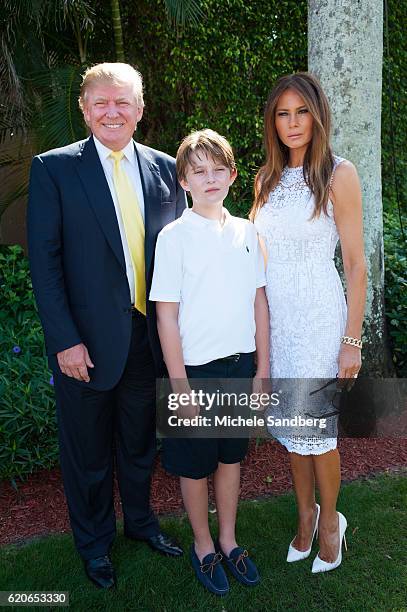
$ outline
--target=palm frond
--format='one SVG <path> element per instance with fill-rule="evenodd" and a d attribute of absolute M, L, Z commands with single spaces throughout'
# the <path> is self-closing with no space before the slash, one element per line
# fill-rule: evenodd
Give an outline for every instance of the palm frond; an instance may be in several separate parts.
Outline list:
<path fill-rule="evenodd" d="M 0 201 L 0 218 L 7 208 L 21 197 L 26 197 L 28 192 L 29 176 L 30 167 L 32 158 L 29 156 L 9 164 L 5 169 L 1 171 L 2 193 Z"/>
<path fill-rule="evenodd" d="M 6 141 L 0 147 L 0 171 L 2 190 L 1 188 L 0 209 L 0 217 L 9 205 L 21 197 L 26 195 L 28 190 L 29 172 L 33 151 L 35 145 L 32 140 L 24 134 L 19 134 L 9 135 Z"/>
<path fill-rule="evenodd" d="M 21 131 L 16 131 L 5 122 L 3 116 L 0 122 L 0 144 L 0 164 L 2 188 L 0 203 L 0 216 L 9 205 L 19 198 L 27 194 L 30 164 L 33 155 L 39 152 L 64 145 L 86 136 L 86 132 L 81 113 L 78 107 L 78 99 L 82 66 L 74 65 L 54 66 L 50 69 L 44 69 L 30 75 L 33 99 L 32 106 L 35 110 L 30 117 L 29 139 Z"/>
<path fill-rule="evenodd" d="M 0 143 L 4 138 L 4 129 L 7 131 L 12 131 L 18 128 L 24 128 L 26 124 L 27 112 L 24 95 L 24 87 L 13 60 L 12 51 L 3 37 L 0 43 L 1 50 L 0 57 Z"/>
<path fill-rule="evenodd" d="M 78 65 L 53 66 L 51 70 L 46 70 L 35 73 L 31 76 L 32 83 L 40 96 L 37 103 L 37 119 L 33 121 L 33 127 L 37 135 L 39 150 L 45 150 L 66 145 L 85 136 L 86 132 L 81 113 L 78 107 L 78 99 L 80 87 L 82 66 Z"/>
<path fill-rule="evenodd" d="M 166 9 L 169 17 L 175 24 L 183 26 L 188 22 L 197 24 L 205 15 L 201 5 L 203 3 L 198 0 L 165 0 Z"/>

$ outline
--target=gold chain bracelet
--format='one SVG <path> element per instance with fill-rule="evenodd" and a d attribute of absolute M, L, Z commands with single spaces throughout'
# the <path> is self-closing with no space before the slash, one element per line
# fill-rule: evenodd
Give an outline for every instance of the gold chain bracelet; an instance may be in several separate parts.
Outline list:
<path fill-rule="evenodd" d="M 363 346 L 362 341 L 356 338 L 351 337 L 347 336 L 342 336 L 340 340 L 342 342 L 341 343 L 357 347 L 357 348 L 362 349 Z"/>

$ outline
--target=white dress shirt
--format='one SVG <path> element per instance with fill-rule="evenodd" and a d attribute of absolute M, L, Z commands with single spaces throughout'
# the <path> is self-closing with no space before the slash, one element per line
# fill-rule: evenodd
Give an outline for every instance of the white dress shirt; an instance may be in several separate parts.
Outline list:
<path fill-rule="evenodd" d="M 95 146 L 106 177 L 114 205 L 120 233 L 126 267 L 126 273 L 130 290 L 131 302 L 133 305 L 135 298 L 134 272 L 124 227 L 120 207 L 118 202 L 113 180 L 113 160 L 109 157 L 112 151 L 104 145 L 93 135 Z M 141 214 L 145 223 L 145 206 L 140 173 L 133 142 L 131 139 L 130 141 L 122 150 L 124 156 L 120 163 L 129 178 L 132 185 L 136 193 Z"/>

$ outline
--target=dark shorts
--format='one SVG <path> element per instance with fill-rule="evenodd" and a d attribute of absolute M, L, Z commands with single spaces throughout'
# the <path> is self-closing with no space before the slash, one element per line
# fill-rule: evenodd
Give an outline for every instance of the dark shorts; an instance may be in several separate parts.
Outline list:
<path fill-rule="evenodd" d="M 162 442 L 162 465 L 167 472 L 175 475 L 193 479 L 202 479 L 215 472 L 219 463 L 229 464 L 240 463 L 247 454 L 249 439 L 245 438 L 164 438 Z M 241 353 L 238 361 L 218 359 L 206 364 L 197 366 L 186 366 L 187 378 L 211 378 L 215 379 L 238 378 L 245 379 L 252 378 L 254 374 L 254 353 Z"/>

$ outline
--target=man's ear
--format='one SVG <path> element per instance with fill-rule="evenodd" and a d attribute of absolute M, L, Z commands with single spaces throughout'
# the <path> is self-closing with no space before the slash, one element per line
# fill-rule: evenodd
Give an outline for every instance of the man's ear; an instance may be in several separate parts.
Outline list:
<path fill-rule="evenodd" d="M 83 117 L 85 122 L 88 127 L 89 125 L 89 112 L 86 105 L 84 105 L 82 109 Z"/>
<path fill-rule="evenodd" d="M 144 107 L 140 106 L 139 105 L 138 110 L 136 122 L 137 124 L 140 121 L 143 115 Z"/>

